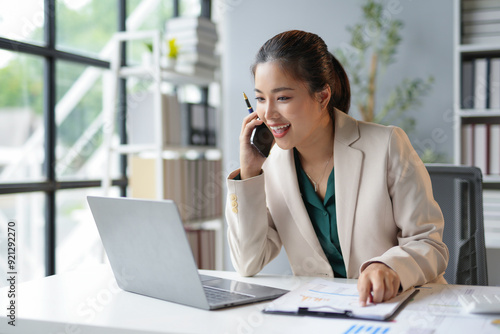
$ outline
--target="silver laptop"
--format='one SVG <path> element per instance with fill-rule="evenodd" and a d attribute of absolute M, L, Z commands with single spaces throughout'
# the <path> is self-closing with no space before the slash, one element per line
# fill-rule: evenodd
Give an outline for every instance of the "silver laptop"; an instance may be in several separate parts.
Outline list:
<path fill-rule="evenodd" d="M 127 291 L 168 301 L 208 310 L 216 309 L 277 298 L 289 291 L 280 289 L 213 277 L 199 274 L 177 207 L 173 201 L 167 200 L 159 201 L 88 196 L 87 199 L 115 277 L 120 288 Z"/>

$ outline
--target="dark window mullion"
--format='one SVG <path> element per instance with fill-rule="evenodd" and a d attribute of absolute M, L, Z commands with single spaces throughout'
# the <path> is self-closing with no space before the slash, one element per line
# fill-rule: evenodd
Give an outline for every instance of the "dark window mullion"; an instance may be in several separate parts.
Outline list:
<path fill-rule="evenodd" d="M 119 122 L 118 126 L 120 139 L 120 144 L 127 144 L 128 140 L 127 139 L 126 120 L 127 114 L 127 103 L 126 98 L 127 94 L 126 87 L 126 79 L 120 79 L 118 89 L 118 118 Z M 127 13 L 126 0 L 119 0 L 118 17 L 118 31 L 126 31 L 126 21 Z M 127 155 L 120 155 L 120 172 L 121 178 L 127 180 Z M 126 44 L 124 41 L 121 50 L 120 59 L 121 65 L 125 67 L 127 58 L 126 49 Z M 120 187 L 120 196 L 125 197 L 127 193 L 127 184 Z"/>
<path fill-rule="evenodd" d="M 44 171 L 47 182 L 52 183 L 56 182 L 55 171 L 56 156 L 55 158 L 56 134 L 55 111 L 56 98 L 55 89 L 56 89 L 55 80 L 55 58 L 49 55 L 45 57 L 44 78 L 44 110 L 45 132 L 45 152 Z M 50 189 L 46 194 L 45 229 L 45 273 L 47 276 L 55 274 L 56 263 L 55 263 L 56 231 L 56 196 L 55 189 Z M 55 0 L 45 0 L 45 28 L 44 32 L 46 47 L 50 50 L 55 50 Z"/>
<path fill-rule="evenodd" d="M 211 0 L 200 0 L 201 2 L 201 11 L 200 16 L 208 18 L 211 18 Z"/>

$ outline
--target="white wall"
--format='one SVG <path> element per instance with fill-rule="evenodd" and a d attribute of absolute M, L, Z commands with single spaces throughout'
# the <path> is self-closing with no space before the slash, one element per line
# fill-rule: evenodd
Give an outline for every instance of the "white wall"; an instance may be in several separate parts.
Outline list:
<path fill-rule="evenodd" d="M 335 49 L 349 42 L 349 33 L 345 30 L 359 21 L 362 14 L 360 8 L 363 1 L 325 0 L 292 1 L 287 0 L 215 0 L 216 12 L 220 15 L 222 34 L 223 107 L 222 126 L 224 165 L 227 173 L 239 166 L 239 147 L 238 138 L 242 120 L 246 113 L 246 108 L 242 98 L 243 90 L 253 102 L 253 79 L 249 69 L 260 46 L 268 39 L 280 32 L 292 29 L 306 30 L 317 34 L 323 38 L 331 50 Z M 411 137 L 417 151 L 428 145 L 446 154 L 451 163 L 453 150 L 452 115 L 453 24 L 452 20 L 453 4 L 451 0 L 434 1 L 430 0 L 387 0 L 393 4 L 393 14 L 405 23 L 396 63 L 389 67 L 387 73 L 387 81 L 379 86 L 380 92 L 386 92 L 405 77 L 413 78 L 417 77 L 426 78 L 429 74 L 435 77 L 433 92 L 427 96 L 423 105 L 419 110 L 413 113 L 417 120 L 417 130 Z M 268 266 L 265 271 L 282 274 L 290 271 L 283 253 L 278 260 Z M 226 247 L 226 269 L 232 269 Z M 350 115 L 359 118 L 353 105 Z"/>

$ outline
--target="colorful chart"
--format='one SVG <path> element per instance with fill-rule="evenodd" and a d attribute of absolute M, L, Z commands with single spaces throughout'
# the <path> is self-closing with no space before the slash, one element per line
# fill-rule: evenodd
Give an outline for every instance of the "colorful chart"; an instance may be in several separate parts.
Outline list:
<path fill-rule="evenodd" d="M 390 329 L 389 327 L 383 326 L 363 325 L 353 325 L 343 334 L 385 334 L 389 333 Z"/>

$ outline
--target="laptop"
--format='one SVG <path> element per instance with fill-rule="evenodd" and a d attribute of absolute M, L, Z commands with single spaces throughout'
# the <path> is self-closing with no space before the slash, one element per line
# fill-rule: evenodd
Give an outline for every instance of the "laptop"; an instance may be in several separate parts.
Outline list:
<path fill-rule="evenodd" d="M 246 283 L 199 274 L 176 204 L 170 200 L 151 200 L 87 196 L 88 202 L 115 277 L 119 287 L 126 291 L 207 310 L 211 310 L 273 299 L 285 294 L 287 290 Z"/>

